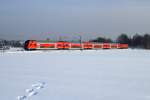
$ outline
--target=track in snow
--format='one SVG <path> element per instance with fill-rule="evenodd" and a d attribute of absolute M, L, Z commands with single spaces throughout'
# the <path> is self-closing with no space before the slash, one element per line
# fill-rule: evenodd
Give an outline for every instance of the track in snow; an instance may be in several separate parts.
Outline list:
<path fill-rule="evenodd" d="M 31 85 L 31 88 L 25 89 L 26 94 L 21 96 L 19 96 L 18 95 L 17 100 L 27 100 L 27 99 L 32 97 L 33 96 L 37 95 L 39 92 L 39 90 L 45 87 L 45 82 L 38 82 L 36 83 Z"/>

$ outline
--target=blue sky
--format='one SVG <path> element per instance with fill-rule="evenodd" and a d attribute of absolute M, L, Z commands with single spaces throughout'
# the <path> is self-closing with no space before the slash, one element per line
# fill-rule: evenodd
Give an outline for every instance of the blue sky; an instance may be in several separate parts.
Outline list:
<path fill-rule="evenodd" d="M 38 39 L 53 38 L 57 36 L 68 37 L 76 37 L 80 34 L 86 39 L 93 38 L 97 36 L 102 36 L 115 38 L 118 35 L 122 33 L 128 33 L 129 37 L 136 33 L 144 34 L 145 33 L 150 33 L 150 27 L 149 29 L 150 23 L 150 0 L 0 0 L 0 38 L 11 39 Z"/>

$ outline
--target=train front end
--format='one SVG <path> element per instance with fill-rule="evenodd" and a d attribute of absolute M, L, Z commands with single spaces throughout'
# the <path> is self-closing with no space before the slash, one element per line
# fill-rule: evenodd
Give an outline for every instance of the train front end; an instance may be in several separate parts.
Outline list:
<path fill-rule="evenodd" d="M 24 49 L 27 50 L 36 50 L 38 45 L 36 40 L 27 40 L 26 42 L 25 40 Z"/>

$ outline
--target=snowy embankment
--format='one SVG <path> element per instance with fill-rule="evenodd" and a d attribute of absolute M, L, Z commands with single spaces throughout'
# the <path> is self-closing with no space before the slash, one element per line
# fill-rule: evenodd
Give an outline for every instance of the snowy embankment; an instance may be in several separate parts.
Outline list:
<path fill-rule="evenodd" d="M 150 100 L 150 51 L 146 50 L 128 50 L 96 50 L 78 51 L 80 50 L 74 51 L 64 51 L 62 50 L 45 52 L 39 51 L 26 51 L 8 52 L 0 53 L 0 96 L 0 100 L 17 100 L 17 97 L 27 95 L 26 92 L 33 92 L 29 91 L 32 84 L 38 82 L 42 82 L 46 83 L 43 89 L 41 89 L 37 95 L 32 96 L 27 99 L 34 100 Z"/>

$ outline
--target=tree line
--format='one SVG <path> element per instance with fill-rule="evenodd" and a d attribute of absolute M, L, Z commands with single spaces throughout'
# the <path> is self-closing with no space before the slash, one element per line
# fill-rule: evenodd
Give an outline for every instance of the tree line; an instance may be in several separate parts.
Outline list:
<path fill-rule="evenodd" d="M 23 47 L 23 43 L 21 41 L 17 40 L 0 40 L 0 49 L 9 49 L 11 47 Z"/>
<path fill-rule="evenodd" d="M 89 40 L 92 42 L 105 43 L 123 43 L 128 44 L 130 48 L 139 48 L 150 49 L 150 34 L 146 34 L 142 35 L 136 34 L 131 37 L 130 37 L 126 34 L 122 34 L 118 36 L 116 40 L 111 40 L 113 39 L 103 37 L 99 37 L 93 40 Z"/>
<path fill-rule="evenodd" d="M 120 35 L 114 40 L 112 40 L 111 38 L 99 37 L 95 38 L 97 39 L 90 40 L 90 42 L 105 43 L 117 43 L 128 44 L 130 48 L 139 48 L 150 49 L 150 34 L 146 34 L 142 35 L 136 34 L 131 37 L 130 37 L 126 34 L 122 34 Z M 7 47 L 22 47 L 24 46 L 24 42 L 23 42 L 16 40 L 0 40 L 0 48 Z"/>

